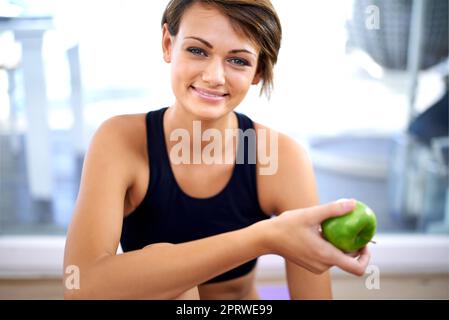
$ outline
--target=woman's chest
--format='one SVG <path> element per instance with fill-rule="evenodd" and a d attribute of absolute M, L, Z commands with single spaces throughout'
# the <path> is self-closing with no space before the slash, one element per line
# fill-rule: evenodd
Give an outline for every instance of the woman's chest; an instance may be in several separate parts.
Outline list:
<path fill-rule="evenodd" d="M 185 194 L 192 198 L 209 198 L 215 196 L 225 189 L 233 177 L 234 171 L 236 166 L 241 166 L 241 164 L 228 163 L 208 164 L 203 163 L 199 164 L 176 164 L 170 163 L 169 166 L 173 178 L 177 186 Z M 147 140 L 146 136 L 143 132 L 139 135 L 135 135 L 134 149 L 133 153 L 137 155 L 129 165 L 134 168 L 134 172 L 133 183 L 127 191 L 125 199 L 125 215 L 131 213 L 144 199 L 148 192 L 151 177 L 150 166 L 151 157 L 156 155 L 148 154 Z M 275 175 L 263 175 L 258 161 L 256 162 L 255 181 L 250 187 L 255 189 L 258 203 L 263 212 L 269 215 L 274 212 L 274 207 L 273 194 L 279 183 L 276 179 Z M 169 150 L 165 151 L 170 154 Z"/>

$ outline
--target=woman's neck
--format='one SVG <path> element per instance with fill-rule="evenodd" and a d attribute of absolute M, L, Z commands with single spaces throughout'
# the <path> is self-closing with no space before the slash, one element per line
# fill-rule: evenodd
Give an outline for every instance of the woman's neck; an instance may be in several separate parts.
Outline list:
<path fill-rule="evenodd" d="M 187 130 L 192 135 L 195 122 L 201 122 L 201 133 L 209 129 L 217 129 L 224 135 L 226 129 L 235 129 L 238 127 L 236 119 L 234 112 L 230 112 L 225 115 L 221 118 L 208 120 L 200 119 L 187 111 L 182 107 L 175 104 L 169 108 L 166 112 L 165 118 L 165 123 L 170 132 L 176 129 L 183 129 Z"/>
<path fill-rule="evenodd" d="M 222 150 L 223 155 L 229 153 L 232 159 L 235 155 L 235 149 L 237 142 L 236 136 L 238 125 L 237 117 L 233 111 L 218 119 L 208 120 L 200 119 L 188 112 L 180 106 L 174 105 L 166 110 L 164 117 L 165 138 L 169 149 L 180 142 L 178 141 L 180 134 L 174 134 L 175 137 L 172 141 L 172 134 L 182 132 L 188 134 L 188 148 L 192 156 L 201 157 L 203 152 L 207 146 L 211 147 L 210 143 L 219 143 L 218 148 Z M 213 133 L 213 138 L 209 137 L 208 133 Z M 182 139 L 185 144 L 186 140 Z"/>

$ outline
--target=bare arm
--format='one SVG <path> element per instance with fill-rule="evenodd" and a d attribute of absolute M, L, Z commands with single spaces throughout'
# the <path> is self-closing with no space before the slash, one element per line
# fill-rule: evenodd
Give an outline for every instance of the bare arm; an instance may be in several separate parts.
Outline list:
<path fill-rule="evenodd" d="M 315 179 L 311 163 L 305 151 L 292 139 L 280 133 L 279 138 L 279 164 L 276 176 L 272 178 L 273 189 L 273 205 L 276 209 L 276 214 L 280 214 L 288 210 L 315 206 L 319 203 Z M 316 274 L 286 259 L 286 272 L 289 291 L 291 299 L 332 299 L 332 294 L 329 270 L 320 274 Z"/>
<path fill-rule="evenodd" d="M 86 286 L 92 290 L 86 294 L 88 298 L 116 298 L 123 299 L 130 298 L 171 299 L 213 277 L 225 272 L 266 252 L 260 244 L 261 234 L 254 228 L 249 227 L 244 229 L 194 241 L 174 245 L 163 243 L 149 246 L 143 249 L 115 256 L 109 256 L 99 260 L 95 266 L 89 270 L 85 281 L 90 283 Z"/>
<path fill-rule="evenodd" d="M 285 167 L 290 173 L 284 181 L 285 192 L 279 205 L 282 209 L 282 212 L 296 208 L 305 208 L 317 205 L 319 201 L 315 178 L 309 157 L 303 149 L 291 140 L 286 140 L 286 161 L 288 162 Z M 286 261 L 286 269 L 289 291 L 291 299 L 332 299 L 332 293 L 330 272 L 326 271 L 321 274 L 315 274 L 287 260 Z"/>

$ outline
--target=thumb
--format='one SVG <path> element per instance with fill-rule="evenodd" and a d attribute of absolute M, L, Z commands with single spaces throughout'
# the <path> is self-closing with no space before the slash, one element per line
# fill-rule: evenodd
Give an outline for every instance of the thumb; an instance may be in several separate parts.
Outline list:
<path fill-rule="evenodd" d="M 353 199 L 340 199 L 340 200 L 330 203 L 309 208 L 308 209 L 308 214 L 310 217 L 309 221 L 313 224 L 320 224 L 324 221 L 330 218 L 344 215 L 354 209 L 356 205 L 356 201 Z"/>

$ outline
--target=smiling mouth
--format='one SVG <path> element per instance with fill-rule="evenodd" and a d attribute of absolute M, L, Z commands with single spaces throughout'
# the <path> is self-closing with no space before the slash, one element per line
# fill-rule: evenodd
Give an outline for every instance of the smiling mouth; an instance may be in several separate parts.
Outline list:
<path fill-rule="evenodd" d="M 209 90 L 199 88 L 192 86 L 189 87 L 194 90 L 196 93 L 202 97 L 215 100 L 216 99 L 221 100 L 227 96 L 229 96 L 229 94 L 227 93 L 217 92 Z"/>

